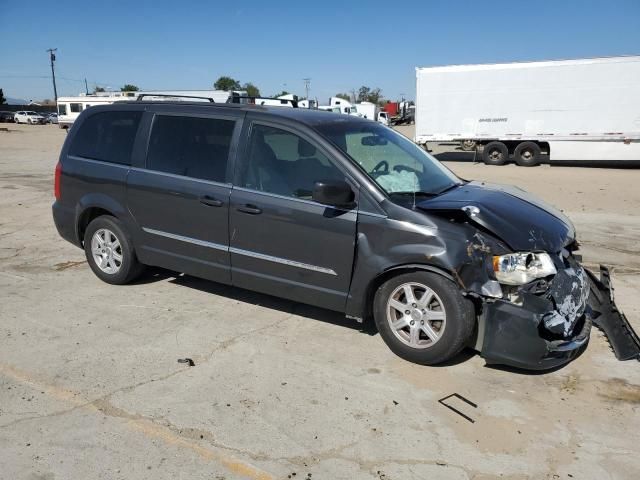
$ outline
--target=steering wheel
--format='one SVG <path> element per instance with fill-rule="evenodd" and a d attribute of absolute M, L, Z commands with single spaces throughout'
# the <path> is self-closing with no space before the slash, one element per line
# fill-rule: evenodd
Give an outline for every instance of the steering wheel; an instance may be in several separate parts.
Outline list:
<path fill-rule="evenodd" d="M 416 173 L 416 174 L 420 172 L 419 171 L 413 168 L 403 165 L 395 165 L 393 168 L 394 171 L 399 172 L 406 171 Z"/>
<path fill-rule="evenodd" d="M 382 160 L 372 169 L 371 174 L 376 177 L 383 174 L 387 174 L 389 171 L 389 164 L 386 160 Z"/>

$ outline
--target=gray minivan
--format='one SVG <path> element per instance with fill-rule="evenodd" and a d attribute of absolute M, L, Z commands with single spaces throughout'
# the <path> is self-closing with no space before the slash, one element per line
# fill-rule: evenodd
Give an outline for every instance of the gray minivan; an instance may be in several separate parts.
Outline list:
<path fill-rule="evenodd" d="M 94 107 L 82 113 L 67 136 L 56 168 L 53 213 L 59 235 L 85 250 L 89 266 L 101 280 L 122 285 L 137 278 L 148 264 L 341 312 L 362 323 L 372 317 L 382 338 L 397 355 L 419 364 L 446 362 L 467 346 L 476 349 L 488 361 L 531 369 L 548 369 L 568 362 L 586 347 L 593 321 L 606 331 L 619 357 L 638 358 L 638 338 L 612 302 L 606 268 L 599 280 L 580 265 L 575 230 L 566 215 L 519 189 L 460 179 L 429 154 L 395 131 L 371 120 L 307 109 L 176 101 L 134 101 Z"/>

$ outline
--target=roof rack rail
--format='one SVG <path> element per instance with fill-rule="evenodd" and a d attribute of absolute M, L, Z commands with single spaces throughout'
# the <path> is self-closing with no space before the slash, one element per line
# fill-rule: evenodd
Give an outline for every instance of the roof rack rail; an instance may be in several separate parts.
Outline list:
<path fill-rule="evenodd" d="M 232 93 L 226 103 L 246 104 L 253 105 L 261 105 L 260 101 L 272 101 L 279 102 L 279 104 L 283 104 L 290 103 L 293 108 L 298 108 L 298 97 L 294 95 L 294 99 L 286 99 L 274 97 L 254 96 L 238 95 L 240 94 Z M 271 103 L 266 104 L 262 103 L 262 105 L 268 106 L 272 106 L 275 104 Z"/>
<path fill-rule="evenodd" d="M 199 96 L 193 96 L 173 94 L 163 94 L 145 93 L 141 94 L 137 97 L 137 101 L 141 101 L 145 97 L 154 97 L 175 98 L 179 98 L 196 99 L 207 100 L 212 103 L 216 103 L 213 98 L 209 97 Z"/>

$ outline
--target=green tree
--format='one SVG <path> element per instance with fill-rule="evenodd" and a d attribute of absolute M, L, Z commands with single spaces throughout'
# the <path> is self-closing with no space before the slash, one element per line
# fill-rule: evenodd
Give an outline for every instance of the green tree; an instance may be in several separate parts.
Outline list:
<path fill-rule="evenodd" d="M 94 89 L 93 93 L 104 92 L 105 92 L 105 89 L 102 87 L 96 86 Z"/>
<path fill-rule="evenodd" d="M 254 85 L 250 82 L 246 82 L 242 87 L 242 90 L 246 91 L 248 96 L 251 97 L 258 97 L 260 96 L 260 92 L 258 87 Z"/>
<path fill-rule="evenodd" d="M 137 85 L 129 84 L 125 84 L 124 86 L 120 88 L 120 91 L 123 92 L 135 92 L 139 91 L 139 87 L 135 86 Z"/>
<path fill-rule="evenodd" d="M 214 84 L 214 88 L 217 90 L 231 91 L 234 90 L 240 90 L 241 88 L 240 82 L 236 80 L 231 77 L 225 76 L 220 76 Z"/>
<path fill-rule="evenodd" d="M 6 99 L 3 92 L 3 89 L 0 88 L 0 104 L 4 104 L 6 103 Z"/>
<path fill-rule="evenodd" d="M 361 86 L 358 91 L 357 98 L 357 102 L 369 102 L 380 105 L 383 101 L 382 92 L 380 88 L 371 89 L 370 87 L 365 86 Z"/>
<path fill-rule="evenodd" d="M 368 98 L 371 91 L 370 87 L 365 86 L 361 86 L 358 91 L 357 98 L 357 102 L 360 102 L 369 101 Z"/>
<path fill-rule="evenodd" d="M 351 102 L 351 97 L 349 94 L 345 93 L 339 93 L 335 95 L 335 97 L 343 99 L 348 101 Z"/>
<path fill-rule="evenodd" d="M 282 92 L 275 94 L 272 96 L 276 98 L 281 96 L 288 95 L 291 93 L 283 89 L 283 91 Z"/>
<path fill-rule="evenodd" d="M 376 88 L 371 90 L 368 97 L 368 101 L 375 104 L 380 105 L 382 104 L 383 100 L 382 92 L 380 88 Z"/>

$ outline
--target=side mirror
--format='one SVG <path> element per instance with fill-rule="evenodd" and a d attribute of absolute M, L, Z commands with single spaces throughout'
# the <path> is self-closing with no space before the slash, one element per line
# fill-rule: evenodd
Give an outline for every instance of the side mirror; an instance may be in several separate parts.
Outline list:
<path fill-rule="evenodd" d="M 339 207 L 351 207 L 354 205 L 355 195 L 352 189 L 347 182 L 336 180 L 324 180 L 315 182 L 312 194 L 312 199 L 317 202 L 322 204 Z"/>

